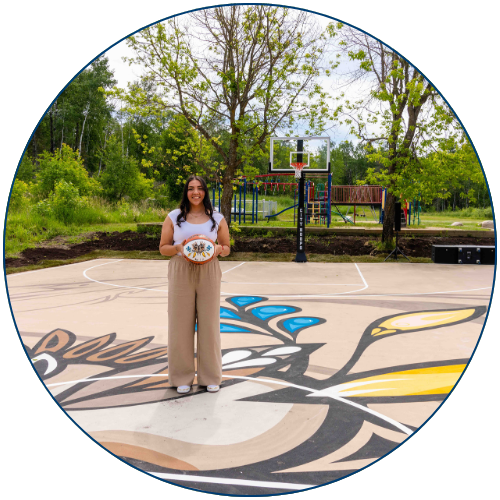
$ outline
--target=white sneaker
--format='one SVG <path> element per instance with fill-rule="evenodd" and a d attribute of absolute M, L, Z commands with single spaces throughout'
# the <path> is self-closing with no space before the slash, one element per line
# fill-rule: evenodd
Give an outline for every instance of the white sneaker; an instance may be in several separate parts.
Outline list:
<path fill-rule="evenodd" d="M 219 391 L 220 387 L 219 385 L 208 385 L 207 387 L 207 391 L 210 392 L 214 393 Z"/>
<path fill-rule="evenodd" d="M 177 389 L 177 393 L 182 394 L 184 394 L 190 392 L 191 388 L 191 386 L 183 385 L 185 386 L 178 386 Z"/>

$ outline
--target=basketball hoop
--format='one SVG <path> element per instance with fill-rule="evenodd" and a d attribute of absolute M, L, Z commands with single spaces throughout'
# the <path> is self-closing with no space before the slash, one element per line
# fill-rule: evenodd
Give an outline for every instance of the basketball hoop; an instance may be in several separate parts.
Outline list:
<path fill-rule="evenodd" d="M 294 169 L 295 173 L 295 177 L 296 179 L 300 179 L 301 177 L 302 170 L 306 165 L 307 167 L 308 163 L 298 162 L 294 162 L 290 164 Z"/>

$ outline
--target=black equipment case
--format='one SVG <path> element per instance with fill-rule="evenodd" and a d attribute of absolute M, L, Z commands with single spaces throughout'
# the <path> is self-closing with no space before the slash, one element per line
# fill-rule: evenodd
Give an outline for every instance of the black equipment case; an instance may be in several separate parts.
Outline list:
<path fill-rule="evenodd" d="M 493 265 L 495 262 L 495 246 L 473 245 L 432 245 L 432 261 L 435 263 L 458 264 L 482 264 Z"/>

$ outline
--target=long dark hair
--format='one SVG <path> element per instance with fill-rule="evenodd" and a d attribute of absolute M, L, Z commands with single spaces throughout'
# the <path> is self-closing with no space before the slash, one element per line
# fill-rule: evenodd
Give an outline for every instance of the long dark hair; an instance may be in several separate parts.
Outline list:
<path fill-rule="evenodd" d="M 204 179 L 197 175 L 191 175 L 187 180 L 184 187 L 182 197 L 179 208 L 180 208 L 180 213 L 177 217 L 177 224 L 180 228 L 182 221 L 186 221 L 187 214 L 189 213 L 191 206 L 187 195 L 188 191 L 189 183 L 194 180 L 199 181 L 201 186 L 205 193 L 205 195 L 202 201 L 205 208 L 205 214 L 209 216 L 212 222 L 212 226 L 211 231 L 215 230 L 216 224 L 215 220 L 213 217 L 213 208 L 210 199 L 208 188 L 206 183 Z"/>

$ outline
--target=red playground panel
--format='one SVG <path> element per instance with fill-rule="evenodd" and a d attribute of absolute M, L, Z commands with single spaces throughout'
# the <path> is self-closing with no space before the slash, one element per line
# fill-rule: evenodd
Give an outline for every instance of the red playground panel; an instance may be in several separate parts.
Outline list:
<path fill-rule="evenodd" d="M 332 186 L 332 192 L 331 203 L 336 204 L 363 205 L 382 205 L 382 194 L 383 188 L 380 186 Z"/>

